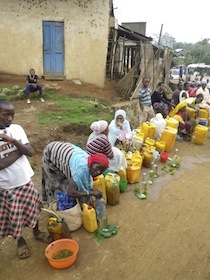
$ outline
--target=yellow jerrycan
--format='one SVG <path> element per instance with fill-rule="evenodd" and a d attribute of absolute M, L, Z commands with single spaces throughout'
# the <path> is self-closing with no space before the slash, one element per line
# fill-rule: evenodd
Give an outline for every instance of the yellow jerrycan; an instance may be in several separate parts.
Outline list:
<path fill-rule="evenodd" d="M 48 220 L 47 229 L 49 233 L 52 240 L 53 241 L 64 238 L 71 238 L 71 234 L 66 223 L 65 223 L 63 218 L 57 217 L 50 217 Z"/>
<path fill-rule="evenodd" d="M 200 110 L 200 114 L 199 117 L 202 118 L 207 119 L 208 117 L 208 111 L 205 109 L 201 108 Z"/>
<path fill-rule="evenodd" d="M 202 145 L 206 139 L 208 132 L 208 127 L 201 125 L 197 125 L 194 129 L 193 134 L 192 132 L 191 140 L 193 144 Z"/>
<path fill-rule="evenodd" d="M 105 177 L 106 186 L 107 196 L 107 203 L 110 205 L 115 205 L 119 203 L 120 187 L 119 188 L 120 176 L 117 174 L 111 173 L 107 173 Z"/>
<path fill-rule="evenodd" d="M 88 205 L 85 203 L 83 203 L 82 206 L 82 218 L 83 226 L 87 231 L 91 233 L 95 231 L 98 227 L 97 222 L 96 212 L 92 205 Z"/>
<path fill-rule="evenodd" d="M 165 152 L 170 153 L 170 152 L 172 149 L 175 143 L 176 138 L 177 134 L 177 129 L 173 128 L 169 126 L 166 126 L 166 127 L 163 132 L 161 136 L 160 141 L 164 141 L 166 145 L 165 146 Z"/>
<path fill-rule="evenodd" d="M 157 140 L 155 144 L 156 148 L 156 150 L 160 153 L 165 151 L 165 149 L 166 143 L 163 141 L 161 141 Z"/>
<path fill-rule="evenodd" d="M 143 156 L 138 152 L 137 151 L 133 153 L 132 158 L 132 162 L 133 164 L 137 164 L 140 168 L 141 170 L 143 160 Z"/>
<path fill-rule="evenodd" d="M 171 117 L 167 118 L 166 119 L 166 126 L 172 127 L 173 128 L 178 129 L 179 124 L 178 120 L 175 119 Z"/>
<path fill-rule="evenodd" d="M 135 183 L 139 182 L 139 180 L 141 169 L 139 165 L 140 164 L 134 163 L 132 165 L 128 166 L 126 170 L 127 172 L 127 179 L 128 183 L 132 184 Z"/>
<path fill-rule="evenodd" d="M 120 177 L 120 180 L 126 180 L 127 179 L 126 170 L 126 169 L 121 165 L 118 172 L 117 172 Z"/>
<path fill-rule="evenodd" d="M 143 165 L 145 168 L 149 168 L 151 167 L 151 163 L 154 159 L 154 154 L 150 151 L 152 150 L 146 149 L 148 150 L 144 150 L 143 154 L 144 156 L 143 161 Z"/>
<path fill-rule="evenodd" d="M 93 180 L 93 189 L 96 190 L 100 190 L 102 192 L 104 200 L 105 206 L 107 203 L 107 196 L 106 191 L 105 178 L 103 174 L 100 175 L 95 178 L 95 180 Z"/>
<path fill-rule="evenodd" d="M 144 142 L 147 137 L 148 137 L 152 139 L 154 139 L 155 134 L 156 130 L 156 126 L 152 123 L 147 122 L 143 122 L 141 126 L 141 131 L 144 135 Z"/>

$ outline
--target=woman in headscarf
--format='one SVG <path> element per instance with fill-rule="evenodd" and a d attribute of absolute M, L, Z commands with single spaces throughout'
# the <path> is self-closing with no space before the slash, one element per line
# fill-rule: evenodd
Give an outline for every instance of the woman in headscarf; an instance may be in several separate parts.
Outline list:
<path fill-rule="evenodd" d="M 82 206 L 83 201 L 90 203 L 90 196 L 93 196 L 97 198 L 102 198 L 102 192 L 98 190 L 93 190 L 92 178 L 96 177 L 104 172 L 109 166 L 109 164 L 107 156 L 99 153 L 92 156 L 87 154 L 86 152 L 79 147 L 72 144 L 68 142 L 50 142 L 45 148 L 43 152 L 42 167 L 42 197 L 44 202 L 45 200 L 48 204 L 56 200 L 56 193 L 64 192 L 68 192 L 68 196 L 72 198 L 78 198 Z"/>
<path fill-rule="evenodd" d="M 128 120 L 126 118 L 126 113 L 124 110 L 120 109 L 115 112 L 115 114 L 114 118 L 109 125 L 109 129 L 108 138 L 112 146 L 115 146 L 118 139 L 120 141 L 125 141 L 126 139 L 126 134 L 132 135 L 130 124 Z"/>
<path fill-rule="evenodd" d="M 109 161 L 109 168 L 117 172 L 118 172 L 122 164 L 123 168 L 127 168 L 127 163 L 124 155 L 122 151 L 115 147 L 112 147 L 107 137 L 108 135 L 109 128 L 108 127 L 108 122 L 104 120 L 100 120 L 92 123 L 90 127 L 93 132 L 90 135 L 87 142 L 86 146 L 86 150 L 88 154 L 93 155 L 97 153 L 102 153 L 104 154 L 108 157 Z"/>

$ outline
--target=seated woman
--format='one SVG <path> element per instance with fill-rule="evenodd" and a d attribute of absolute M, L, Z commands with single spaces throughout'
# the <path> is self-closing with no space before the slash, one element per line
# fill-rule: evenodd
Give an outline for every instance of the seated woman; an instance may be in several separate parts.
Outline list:
<path fill-rule="evenodd" d="M 157 88 L 156 92 L 155 90 L 151 97 L 153 109 L 157 112 L 155 113 L 160 113 L 162 114 L 164 118 L 168 115 L 170 106 L 171 104 L 171 99 L 167 98 L 167 97 L 164 91 L 164 82 L 159 82 Z"/>
<path fill-rule="evenodd" d="M 109 125 L 109 129 L 108 138 L 112 146 L 116 146 L 118 141 L 122 141 L 121 142 L 126 140 L 127 133 L 129 137 L 132 135 L 130 124 L 128 120 L 126 118 L 126 113 L 125 111 L 120 109 L 115 112 L 115 114 L 114 118 Z"/>
<path fill-rule="evenodd" d="M 61 192 L 68 192 L 69 197 L 74 198 L 78 198 L 81 206 L 83 202 L 91 203 L 90 196 L 94 196 L 97 198 L 102 198 L 102 192 L 98 190 L 93 190 L 92 178 L 96 177 L 101 174 L 109 167 L 108 158 L 103 154 L 96 154 L 92 156 L 88 155 L 85 151 L 78 147 L 68 142 L 50 142 L 45 148 L 43 152 L 42 165 L 42 199 L 48 203 L 48 204 L 56 200 L 56 193 Z"/>
<path fill-rule="evenodd" d="M 180 91 L 179 98 L 179 102 L 181 102 L 188 98 L 189 98 L 189 94 L 188 90 L 189 92 L 190 83 L 189 82 L 185 82 L 184 85 L 184 89 Z"/>
<path fill-rule="evenodd" d="M 185 101 L 181 101 L 169 114 L 169 116 L 175 119 L 179 122 L 178 131 L 179 135 L 186 141 L 190 141 L 191 139 L 191 135 L 193 131 L 196 124 L 196 119 L 192 118 L 189 119 L 187 115 L 187 102 Z"/>
<path fill-rule="evenodd" d="M 100 121 L 93 122 L 90 127 L 93 132 L 90 135 L 87 142 L 86 146 L 86 150 L 89 155 L 93 155 L 97 153 L 102 153 L 106 155 L 108 157 L 109 161 L 109 168 L 116 172 L 118 172 L 120 168 L 121 164 L 125 170 L 127 167 L 127 162 L 124 155 L 122 151 L 115 147 L 112 147 L 107 137 L 109 129 L 108 128 L 108 122 L 104 120 L 100 120 Z"/>

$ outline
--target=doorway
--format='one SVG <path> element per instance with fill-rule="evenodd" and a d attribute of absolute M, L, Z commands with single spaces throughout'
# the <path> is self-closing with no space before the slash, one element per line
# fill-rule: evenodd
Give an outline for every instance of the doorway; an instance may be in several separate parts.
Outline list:
<path fill-rule="evenodd" d="M 50 21 L 43 21 L 43 51 L 44 71 L 44 75 L 55 76 L 63 76 L 64 74 L 64 23 L 62 22 Z"/>

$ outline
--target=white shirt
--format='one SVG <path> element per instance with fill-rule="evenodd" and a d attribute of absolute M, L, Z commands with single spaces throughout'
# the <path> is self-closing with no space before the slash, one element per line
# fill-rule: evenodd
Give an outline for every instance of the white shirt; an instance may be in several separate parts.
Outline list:
<path fill-rule="evenodd" d="M 34 173 L 28 160 L 26 156 L 24 155 L 23 155 L 17 159 L 14 163 L 7 167 L 1 170 L 0 171 L 0 188 L 7 189 L 18 187 L 27 183 L 31 180 L 31 178 L 34 174 Z M 20 125 L 14 124 L 7 128 L 5 129 L 0 129 L 0 133 L 5 133 L 13 138 L 17 139 L 19 141 L 23 144 L 25 144 L 29 143 L 29 141 L 23 129 Z M 2 159 L 8 156 L 13 152 L 17 150 L 17 148 L 14 144 L 2 141 L 0 141 L 0 159 Z"/>

